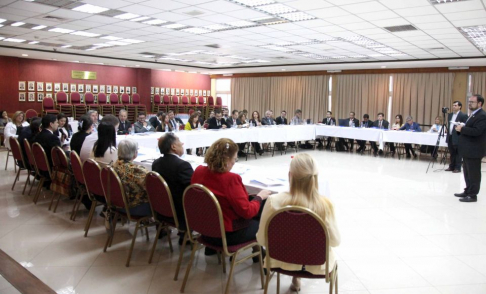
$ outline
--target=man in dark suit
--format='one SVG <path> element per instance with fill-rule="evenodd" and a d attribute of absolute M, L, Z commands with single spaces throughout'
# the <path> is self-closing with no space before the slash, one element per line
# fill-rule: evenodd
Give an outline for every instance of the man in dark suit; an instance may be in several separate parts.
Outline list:
<path fill-rule="evenodd" d="M 153 129 L 157 129 L 158 126 L 161 125 L 162 115 L 163 117 L 164 113 L 163 111 L 159 111 L 156 116 L 154 116 L 149 119 L 149 123 L 155 128 Z"/>
<path fill-rule="evenodd" d="M 385 120 L 384 119 L 384 114 L 382 113 L 378 113 L 377 118 L 377 119 L 372 125 L 373 128 L 382 129 L 389 129 L 389 122 Z M 373 149 L 373 152 L 374 156 L 377 156 L 378 152 L 378 150 L 376 142 L 371 142 L 371 145 Z M 379 154 L 381 155 L 383 154 L 383 150 L 379 150 Z"/>
<path fill-rule="evenodd" d="M 127 111 L 123 109 L 119 111 L 119 121 L 120 121 L 117 132 L 120 135 L 129 134 L 131 131 L 131 126 L 132 128 L 130 121 L 127 120 Z"/>
<path fill-rule="evenodd" d="M 343 120 L 345 123 L 344 127 L 345 126 L 354 127 L 358 127 L 359 125 L 359 120 L 355 118 L 355 112 L 350 112 L 349 117 L 349 119 Z M 343 138 L 339 138 L 339 141 L 340 145 L 348 151 L 352 152 L 353 151 L 354 143 L 354 139 L 350 139 L 346 140 Z M 350 147 L 349 149 L 348 142 L 350 143 Z"/>
<path fill-rule="evenodd" d="M 222 118 L 222 114 L 221 109 L 215 109 L 215 115 L 213 118 L 209 119 L 208 125 L 208 129 L 226 129 L 227 127 L 226 121 Z"/>
<path fill-rule="evenodd" d="M 371 128 L 373 126 L 373 122 L 369 120 L 369 116 L 368 114 L 364 114 L 363 117 L 363 119 L 361 123 L 361 127 L 367 128 Z M 366 141 L 364 140 L 357 140 L 358 145 L 360 146 L 357 150 L 357 152 L 361 152 L 362 154 L 366 149 L 366 145 L 365 147 Z M 373 147 L 373 143 L 377 144 L 375 143 L 377 142 L 371 142 L 371 143 Z"/>
<path fill-rule="evenodd" d="M 52 168 L 52 163 L 51 152 L 52 148 L 57 146 L 61 146 L 60 138 L 54 135 L 54 131 L 58 129 L 58 121 L 56 116 L 51 114 L 46 114 L 42 119 L 42 131 L 34 137 L 34 142 L 40 144 L 43 148 L 45 152 L 50 165 Z"/>
<path fill-rule="evenodd" d="M 265 113 L 265 117 L 262 120 L 262 125 L 276 125 L 276 121 L 272 118 L 272 112 L 271 110 L 267 110 Z"/>
<path fill-rule="evenodd" d="M 236 109 L 232 111 L 232 115 L 226 121 L 227 127 L 230 128 L 234 126 L 235 128 L 238 124 L 238 109 L 237 111 Z"/>
<path fill-rule="evenodd" d="M 332 113 L 331 111 L 327 111 L 326 116 L 327 117 L 323 119 L 322 124 L 328 125 L 331 126 L 336 125 L 336 121 L 335 118 L 332 117 Z M 327 140 L 326 149 L 330 149 L 331 147 L 332 137 L 327 137 Z"/>
<path fill-rule="evenodd" d="M 398 130 L 403 131 L 422 132 L 422 131 L 419 124 L 413 121 L 413 117 L 409 115 L 406 119 L 406 123 Z M 405 143 L 404 146 L 405 146 L 406 156 L 408 158 L 412 158 L 410 154 L 411 152 L 415 159 L 417 156 L 412 146 L 413 145 L 409 143 Z"/>
<path fill-rule="evenodd" d="M 180 158 L 184 152 L 183 143 L 181 143 L 178 137 L 171 133 L 168 133 L 160 139 L 158 144 L 160 151 L 164 156 L 154 161 L 152 166 L 152 170 L 160 174 L 168 184 L 173 200 L 176 212 L 180 230 L 185 231 L 186 229 L 185 217 L 183 207 L 183 194 L 185 189 L 190 185 L 192 176 L 194 172 L 189 162 L 185 161 Z M 183 235 L 180 235 L 179 243 L 182 244 Z"/>
<path fill-rule="evenodd" d="M 454 127 L 454 124 L 450 123 L 452 121 L 465 123 L 468 118 L 467 114 L 466 114 L 461 111 L 462 107 L 462 103 L 459 101 L 455 101 L 452 106 L 453 113 L 448 114 L 448 121 L 445 123 L 449 123 L 449 130 L 447 135 L 446 140 L 448 144 L 448 148 L 450 155 L 450 163 L 449 168 L 445 171 L 451 171 L 454 173 L 461 173 L 462 157 L 458 151 L 459 136 Z"/>
<path fill-rule="evenodd" d="M 464 164 L 464 176 L 466 184 L 466 187 L 463 193 L 458 193 L 453 195 L 462 198 L 458 201 L 465 202 L 477 202 L 477 194 L 479 193 L 481 181 L 481 161 L 486 153 L 486 112 L 482 110 L 484 99 L 481 95 L 476 94 L 469 98 L 468 101 L 470 115 L 465 124 L 456 126 L 455 129 L 459 134 L 459 153 L 462 155 Z"/>
<path fill-rule="evenodd" d="M 169 122 L 172 126 L 174 130 L 177 128 L 177 124 L 178 122 L 179 126 L 184 125 L 181 119 L 175 116 L 173 109 L 168 111 L 169 118 Z"/>
<path fill-rule="evenodd" d="M 275 119 L 277 125 L 287 125 L 288 123 L 286 116 L 286 111 L 284 110 L 281 111 L 281 116 L 277 117 L 276 120 Z"/>

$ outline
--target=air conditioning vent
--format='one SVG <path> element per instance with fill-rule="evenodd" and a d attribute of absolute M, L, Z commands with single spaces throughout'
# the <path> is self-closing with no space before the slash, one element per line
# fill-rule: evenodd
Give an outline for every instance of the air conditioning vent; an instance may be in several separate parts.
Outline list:
<path fill-rule="evenodd" d="M 193 11 L 184 12 L 185 14 L 193 16 L 203 15 L 204 13 L 204 12 L 196 10 L 191 10 Z"/>
<path fill-rule="evenodd" d="M 217 49 L 222 47 L 218 44 L 210 44 L 208 45 L 204 45 L 207 47 L 213 48 L 217 48 Z"/>
<path fill-rule="evenodd" d="M 68 19 L 60 17 L 47 15 L 47 16 L 42 17 L 41 19 L 49 20 L 50 21 L 61 22 L 65 22 L 71 20 L 69 19 Z"/>
<path fill-rule="evenodd" d="M 399 25 L 401 26 L 396 26 L 384 27 L 384 29 L 388 31 L 393 33 L 394 32 L 398 32 L 413 31 L 418 29 L 413 26 L 414 25 Z"/>
<path fill-rule="evenodd" d="M 445 50 L 445 48 L 443 47 L 438 47 L 434 48 L 430 48 L 426 50 L 431 51 Z"/>
<path fill-rule="evenodd" d="M 468 0 L 429 0 L 430 3 L 434 5 L 443 4 L 459 2 L 470 1 Z"/>

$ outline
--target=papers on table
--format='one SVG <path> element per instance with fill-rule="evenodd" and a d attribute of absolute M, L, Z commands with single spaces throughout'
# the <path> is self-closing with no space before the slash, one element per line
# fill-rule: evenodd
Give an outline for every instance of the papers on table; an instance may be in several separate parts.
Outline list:
<path fill-rule="evenodd" d="M 250 183 L 260 185 L 265 187 L 269 187 L 284 186 L 282 185 L 286 182 L 285 181 L 281 179 L 269 178 L 261 178 L 259 179 L 254 179 L 250 181 Z"/>
<path fill-rule="evenodd" d="M 465 126 L 465 123 L 461 122 L 456 122 L 451 120 L 450 123 L 456 126 L 458 125 Z"/>

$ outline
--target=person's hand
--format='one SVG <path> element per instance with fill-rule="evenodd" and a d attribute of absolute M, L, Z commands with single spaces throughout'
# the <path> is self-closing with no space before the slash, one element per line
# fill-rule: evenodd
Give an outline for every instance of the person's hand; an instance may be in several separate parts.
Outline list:
<path fill-rule="evenodd" d="M 262 190 L 256 195 L 262 198 L 263 200 L 267 199 L 269 195 L 271 195 L 272 192 L 268 190 Z"/>
<path fill-rule="evenodd" d="M 128 131 L 129 134 L 131 132 L 131 128 L 129 128 Z"/>
<path fill-rule="evenodd" d="M 459 126 L 458 124 L 455 128 L 456 132 L 460 132 L 463 126 L 459 124 Z"/>
<path fill-rule="evenodd" d="M 147 126 L 147 122 L 143 122 L 143 126 L 146 127 Z"/>
<path fill-rule="evenodd" d="M 226 129 L 227 127 L 227 126 L 223 124 L 222 127 L 222 129 Z"/>

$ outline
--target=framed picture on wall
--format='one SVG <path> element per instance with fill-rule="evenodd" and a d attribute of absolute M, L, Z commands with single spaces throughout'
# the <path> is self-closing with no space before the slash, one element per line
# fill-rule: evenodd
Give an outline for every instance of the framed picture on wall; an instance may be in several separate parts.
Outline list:
<path fill-rule="evenodd" d="M 91 92 L 92 92 L 92 85 L 90 84 L 86 84 L 85 87 L 85 92 L 88 92 L 86 93 Z"/>
<path fill-rule="evenodd" d="M 46 98 L 49 97 L 47 98 L 52 98 L 53 94 L 51 93 L 47 93 L 43 96 Z"/>
<path fill-rule="evenodd" d="M 152 87 L 150 89 L 150 94 L 153 95 L 154 93 L 154 89 L 156 88 Z"/>
<path fill-rule="evenodd" d="M 52 84 L 53 83 L 45 83 L 45 87 L 47 92 L 52 92 L 53 89 Z"/>
<path fill-rule="evenodd" d="M 120 94 L 124 94 L 125 92 L 125 87 L 124 86 L 120 86 L 119 89 Z"/>
<path fill-rule="evenodd" d="M 132 93 L 131 92 L 131 87 L 127 86 L 125 89 L 125 92 L 128 94 Z"/>
<path fill-rule="evenodd" d="M 106 90 L 105 85 L 100 85 L 99 88 L 99 92 L 101 93 L 105 93 Z"/>
<path fill-rule="evenodd" d="M 28 91 L 35 91 L 35 82 L 33 81 L 29 81 L 28 84 Z"/>
<path fill-rule="evenodd" d="M 156 95 L 160 94 L 160 88 L 156 87 L 155 89 L 155 93 Z"/>
<path fill-rule="evenodd" d="M 110 85 L 106 85 L 106 92 L 107 94 L 111 94 L 112 92 L 112 86 Z"/>
<path fill-rule="evenodd" d="M 165 94 L 165 88 L 160 88 L 160 94 L 163 95 Z"/>
<path fill-rule="evenodd" d="M 77 85 L 75 84 L 70 84 L 70 92 L 72 93 L 77 92 Z"/>
<path fill-rule="evenodd" d="M 201 96 L 206 96 L 206 90 L 201 91 L 203 92 L 203 95 Z"/>
<path fill-rule="evenodd" d="M 194 90 L 192 89 L 190 89 L 189 94 L 191 96 L 195 95 L 194 94 Z"/>
<path fill-rule="evenodd" d="M 42 93 L 38 92 L 37 95 L 37 102 L 42 102 L 45 96 L 44 93 Z"/>
<path fill-rule="evenodd" d="M 173 87 L 171 90 L 170 88 L 170 93 L 171 95 L 175 95 L 176 91 Z"/>
<path fill-rule="evenodd" d="M 92 93 L 98 93 L 98 89 L 99 91 L 98 86 L 98 85 L 92 85 Z"/>
<path fill-rule="evenodd" d="M 44 91 L 44 83 L 42 82 L 37 82 L 37 91 L 40 92 Z"/>
<path fill-rule="evenodd" d="M 112 92 L 116 94 L 118 94 L 118 86 L 113 86 Z"/>
<path fill-rule="evenodd" d="M 189 89 L 186 89 L 185 92 L 186 97 L 188 95 L 190 95 L 189 92 L 190 94 Z"/>
<path fill-rule="evenodd" d="M 28 95 L 28 101 L 31 102 L 35 102 L 35 92 L 29 92 Z"/>
<path fill-rule="evenodd" d="M 80 93 L 84 93 L 84 84 L 78 84 L 78 92 Z"/>
<path fill-rule="evenodd" d="M 151 101 L 149 102 L 153 103 L 154 99 L 154 95 L 151 95 Z"/>
<path fill-rule="evenodd" d="M 138 93 L 137 92 L 137 87 L 132 87 L 132 94 Z"/>
<path fill-rule="evenodd" d="M 67 83 L 62 83 L 62 91 L 65 92 L 69 92 L 69 84 Z"/>
<path fill-rule="evenodd" d="M 177 87 L 176 92 L 175 94 L 178 95 L 180 94 L 180 91 Z"/>
<path fill-rule="evenodd" d="M 26 90 L 25 85 L 26 87 L 25 81 L 19 81 L 19 91 L 24 91 Z"/>
<path fill-rule="evenodd" d="M 84 103 L 84 94 L 80 94 L 80 102 L 83 103 Z M 93 99 L 96 101 L 96 98 Z"/>
<path fill-rule="evenodd" d="M 199 95 L 199 91 L 198 90 L 194 90 L 194 96 L 198 96 Z"/>
<path fill-rule="evenodd" d="M 54 92 L 60 92 L 61 90 L 61 83 L 54 83 Z"/>
<path fill-rule="evenodd" d="M 19 92 L 19 102 L 25 102 L 26 100 L 26 93 L 24 92 Z M 24 83 L 24 87 L 25 89 L 25 85 Z"/>

